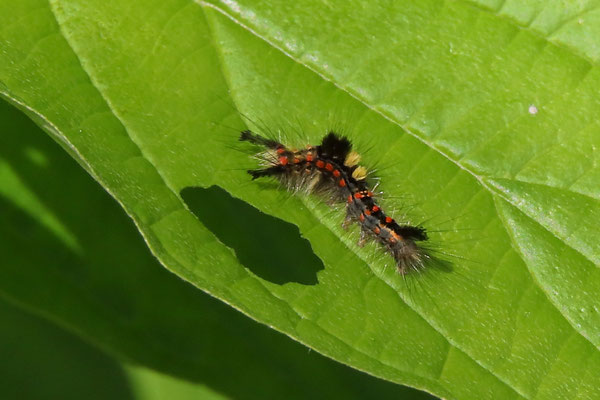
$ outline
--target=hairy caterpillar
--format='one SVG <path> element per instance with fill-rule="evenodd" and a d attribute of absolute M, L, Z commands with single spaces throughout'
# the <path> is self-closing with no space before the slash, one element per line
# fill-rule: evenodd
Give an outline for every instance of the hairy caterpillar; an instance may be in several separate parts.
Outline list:
<path fill-rule="evenodd" d="M 314 146 L 310 145 L 300 150 L 287 147 L 275 140 L 263 137 L 245 129 L 241 134 L 239 140 L 249 142 L 264 148 L 257 156 L 262 161 L 262 168 L 247 171 L 254 179 L 265 177 L 275 177 L 290 190 L 296 191 L 302 189 L 306 191 L 329 195 L 334 202 L 346 202 L 346 213 L 345 228 L 350 222 L 357 221 L 361 228 L 360 247 L 370 237 L 375 238 L 394 258 L 398 272 L 403 275 L 423 268 L 430 257 L 426 250 L 418 244 L 429 239 L 424 227 L 398 223 L 375 203 L 374 194 L 369 187 L 366 168 L 359 165 L 360 155 L 352 150 L 352 145 L 348 139 L 332 131 L 325 136 L 319 145 Z"/>

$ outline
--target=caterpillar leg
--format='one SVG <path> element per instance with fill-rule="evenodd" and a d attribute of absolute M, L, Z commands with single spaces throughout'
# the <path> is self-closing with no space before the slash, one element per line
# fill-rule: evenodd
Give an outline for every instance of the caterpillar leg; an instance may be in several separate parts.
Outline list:
<path fill-rule="evenodd" d="M 349 228 L 353 221 L 352 217 L 349 215 L 348 214 L 345 218 L 343 224 L 342 222 L 342 227 L 345 231 L 346 230 Z"/>
<path fill-rule="evenodd" d="M 361 229 L 360 237 L 358 242 L 357 245 L 362 248 L 366 243 L 368 240 L 368 234 L 366 231 L 362 230 Z"/>

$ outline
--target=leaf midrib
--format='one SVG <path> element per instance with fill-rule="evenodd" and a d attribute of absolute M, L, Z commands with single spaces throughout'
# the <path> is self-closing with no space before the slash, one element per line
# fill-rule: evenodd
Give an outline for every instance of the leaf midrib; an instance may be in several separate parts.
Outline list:
<path fill-rule="evenodd" d="M 224 11 L 210 3 L 199 0 L 191 0 L 202 6 L 208 7 L 217 11 L 271 46 L 284 54 L 297 63 L 307 68 L 335 86 L 340 90 L 350 95 L 366 107 L 375 112 L 396 125 L 398 124 L 383 114 L 335 83 L 319 72 L 304 64 L 293 56 L 252 29 Z M 406 302 L 394 288 L 386 281 L 381 277 L 374 273 L 374 276 L 395 292 L 400 300 L 404 303 L 417 315 L 421 318 L 435 331 L 439 334 L 451 345 L 466 355 L 478 365 L 493 376 L 500 382 L 509 387 L 516 393 L 523 398 L 527 398 L 527 396 L 511 384 L 500 377 L 463 349 L 451 340 L 444 333 L 440 328 L 422 314 L 410 304 Z M 350 252 L 358 257 L 370 269 L 369 263 L 360 253 L 356 253 L 353 249 L 349 247 L 347 239 L 341 236 L 333 230 L 330 226 L 321 223 L 326 229 L 339 239 Z M 309 200 L 302 198 L 302 201 L 313 214 L 315 214 L 315 209 Z M 424 140 L 412 133 L 414 137 L 427 144 Z M 218 51 L 221 63 L 224 63 L 219 52 Z M 322 221 L 322 218 L 317 218 L 318 221 Z M 230 87 L 231 87 L 226 78 L 225 80 Z M 344 343 L 344 341 L 339 338 L 337 339 Z M 461 165 L 454 163 L 463 169 Z M 290 307 L 293 311 L 297 313 L 291 306 Z M 434 148 L 430 144 L 429 148 Z M 370 358 L 373 357 L 366 355 Z M 332 334 L 326 331 L 328 334 Z M 449 353 L 446 356 L 446 360 Z"/>
<path fill-rule="evenodd" d="M 216 5 L 202 0 L 191 0 L 202 6 L 209 7 L 217 11 L 267 44 L 281 52 L 298 64 L 308 69 L 353 98 L 370 110 L 376 113 L 393 124 L 401 128 L 413 137 L 445 158 L 470 175 L 493 196 L 497 196 L 512 205 L 520 209 L 511 198 L 496 190 L 486 181 L 494 177 L 479 175 L 463 164 L 460 160 L 453 158 L 436 145 L 417 134 L 407 126 L 397 121 L 392 117 L 372 106 L 364 99 L 343 87 L 320 71 L 311 66 L 306 64 L 265 36 Z M 497 18 L 505 20 L 520 29 L 531 33 L 549 44 L 562 48 L 577 57 L 585 60 L 595 67 L 597 62 L 572 51 L 570 47 L 552 41 L 531 28 L 520 25 L 515 20 L 500 15 L 487 8 L 466 1 L 462 1 L 465 5 L 485 12 Z M 555 304 L 545 287 L 540 285 L 528 268 L 529 274 L 538 287 L 544 294 L 549 302 L 563 317 L 572 328 L 576 332 L 593 346 L 598 348 L 590 339 L 576 328 L 576 322 L 572 321 L 560 305 Z M 564 245 L 581 254 L 578 250 L 550 231 L 538 221 L 525 212 L 527 217 L 537 224 L 540 228 L 545 230 L 555 237 Z M 431 322 L 421 315 L 418 311 L 411 307 L 416 313 L 426 320 L 438 333 L 443 334 Z M 582 254 L 583 257 L 589 260 L 587 256 Z M 450 344 L 456 345 L 449 340 Z"/>
<path fill-rule="evenodd" d="M 391 122 L 400 126 L 412 136 L 418 139 L 430 148 L 436 151 L 441 155 L 471 175 L 485 187 L 486 187 L 481 177 L 461 164 L 456 162 L 448 155 L 431 143 L 421 138 L 415 133 L 403 126 L 399 124 L 390 117 L 373 108 L 364 101 L 333 82 L 332 82 L 337 88 L 347 93 L 369 109 L 375 112 Z M 67 36 L 58 22 L 51 5 L 50 7 L 63 36 L 73 52 L 79 60 L 82 68 L 88 76 L 93 85 L 106 103 L 113 115 L 119 120 L 128 136 L 132 139 L 130 131 L 100 88 L 101 86 L 96 83 L 93 77 L 84 66 L 81 58 L 69 41 Z M 293 60 L 316 73 L 325 80 L 330 81 L 326 76 L 299 61 L 283 50 L 259 34 L 237 20 L 219 8 L 210 4 L 200 2 L 200 5 L 210 6 L 220 12 L 259 38 L 265 41 L 270 45 L 286 54 Z M 182 208 L 187 209 L 185 205 L 180 198 L 178 194 L 163 176 L 156 166 L 152 164 L 135 141 L 131 140 L 138 148 L 143 157 L 153 166 L 165 185 L 178 199 Z M 448 340 L 449 343 L 466 354 L 468 354 L 453 343 L 425 318 L 414 309 L 412 310 L 426 320 L 430 326 Z M 153 247 L 144 233 L 140 228 L 136 219 L 134 218 L 137 228 L 142 234 L 149 247 L 155 252 Z M 102 182 L 97 175 L 93 173 L 91 166 L 83 158 L 81 159 L 85 162 L 97 181 Z M 469 357 L 474 361 L 488 371 L 501 382 L 503 382 L 499 377 L 490 371 L 470 356 Z M 128 209 L 120 202 L 118 203 L 126 210 Z M 104 187 L 110 192 L 107 186 L 103 184 Z M 119 201 L 112 193 L 110 194 Z M 512 389 L 521 394 L 514 388 Z M 374 359 L 376 361 L 380 362 L 380 360 Z M 389 366 L 395 369 L 397 367 Z M 511 388 L 513 386 L 506 384 Z M 178 265 L 180 263 L 174 262 Z"/>
<path fill-rule="evenodd" d="M 304 63 L 272 41 L 221 8 L 211 3 L 206 2 L 202 0 L 191 0 L 200 5 L 212 8 L 219 12 L 272 47 L 283 53 L 292 60 L 313 72 L 323 79 L 331 83 L 337 88 L 355 99 L 363 105 L 369 110 L 379 115 L 393 124 L 401 128 L 410 135 L 433 150 L 465 172 L 472 176 L 480 185 L 493 195 L 499 196 L 510 204 L 517 206 L 512 200 L 501 193 L 493 189 L 487 182 L 488 179 L 494 179 L 494 176 L 480 175 L 461 162 L 465 158 L 461 156 L 461 159 L 454 158 L 432 142 L 427 140 L 416 133 L 405 124 L 400 123 L 391 116 L 372 106 L 364 99 L 343 87 L 320 71 Z M 550 43 L 555 44 L 546 38 L 540 35 L 535 31 L 528 27 L 523 27 L 515 24 L 513 20 L 502 17 L 488 9 L 466 2 L 467 5 L 477 9 L 485 11 L 498 18 L 505 19 L 521 29 L 533 32 L 539 37 Z M 573 248 L 568 244 L 561 240 L 567 247 Z M 578 193 L 576 190 L 571 192 Z M 516 180 L 512 178 L 508 180 Z"/>
<path fill-rule="evenodd" d="M 173 264 L 195 276 L 195 274 L 173 258 L 168 263 L 163 261 L 163 254 L 155 250 L 155 240 L 146 234 L 136 216 L 129 209 L 112 191 L 87 160 L 59 129 L 42 113 L 16 99 L 12 94 L 2 91 L 2 94 L 12 102 L 21 105 L 47 123 L 65 144 L 74 151 L 87 171 L 119 204 L 132 219 L 137 229 L 141 234 L 148 247 L 166 269 L 173 271 L 169 264 Z M 87 70 L 81 56 L 69 40 L 67 35 L 59 21 L 51 4 L 48 5 L 50 9 L 61 34 L 71 50 L 78 60 L 81 68 L 87 76 L 91 84 L 101 97 L 114 117 L 118 120 L 129 138 L 139 151 L 141 156 L 153 167 L 163 183 L 178 200 L 181 208 L 170 212 L 173 213 L 182 209 L 190 212 L 185 203 L 174 189 L 147 156 L 131 135 L 130 130 L 114 107 L 101 89 L 102 85 L 98 84 L 91 73 Z M 307 320 L 326 334 L 333 336 L 342 344 L 353 351 L 366 357 L 384 366 L 407 376 L 411 376 L 416 380 L 429 381 L 433 387 L 443 388 L 446 392 L 451 393 L 440 380 L 436 381 L 426 376 L 417 375 L 410 371 L 405 371 L 391 364 L 387 364 L 380 360 L 351 346 L 340 338 L 325 330 L 313 321 Z M 216 295 L 205 288 L 200 288 L 205 292 L 222 301 L 256 321 L 262 323 L 246 310 Z M 305 342 L 300 338 L 287 332 L 281 332 L 310 348 L 314 348 L 314 346 Z M 301 319 L 305 319 L 288 304 L 284 302 L 288 309 L 296 314 Z M 358 368 L 352 364 L 353 368 L 372 374 L 372 372 Z M 272 297 L 278 299 L 275 295 L 267 290 Z M 427 391 L 431 389 L 421 387 L 420 389 Z M 194 281 L 189 282 L 198 287 Z M 168 216 L 163 214 L 162 219 Z M 262 281 L 258 280 L 261 285 Z"/>

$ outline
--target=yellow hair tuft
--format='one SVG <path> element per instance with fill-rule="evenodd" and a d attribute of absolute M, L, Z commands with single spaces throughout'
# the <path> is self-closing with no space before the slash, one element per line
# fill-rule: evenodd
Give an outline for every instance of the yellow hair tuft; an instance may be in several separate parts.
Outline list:
<path fill-rule="evenodd" d="M 356 165 L 360 162 L 361 157 L 358 153 L 353 151 L 354 152 L 351 152 L 347 155 L 345 160 L 344 163 L 345 166 L 352 167 Z"/>
<path fill-rule="evenodd" d="M 356 180 L 362 180 L 366 179 L 367 175 L 367 170 L 365 167 L 361 166 L 358 166 L 352 173 L 352 177 Z"/>

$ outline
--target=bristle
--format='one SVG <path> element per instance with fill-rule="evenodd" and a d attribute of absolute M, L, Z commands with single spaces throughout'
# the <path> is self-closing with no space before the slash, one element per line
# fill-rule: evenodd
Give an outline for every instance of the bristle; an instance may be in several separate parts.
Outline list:
<path fill-rule="evenodd" d="M 280 147 L 281 144 L 273 140 L 257 135 L 253 133 L 249 130 L 246 130 L 241 132 L 239 140 L 242 141 L 247 141 L 255 144 L 264 146 L 268 148 L 274 149 Z"/>
<path fill-rule="evenodd" d="M 427 259 L 427 255 L 424 250 L 417 245 L 413 240 L 405 240 L 392 247 L 390 250 L 397 263 L 397 269 L 400 274 L 404 275 L 412 271 L 417 271 L 423 268 L 425 260 Z"/>
<path fill-rule="evenodd" d="M 285 171 L 280 167 L 282 166 L 273 166 L 268 168 L 262 169 L 248 170 L 247 172 L 251 175 L 253 180 L 259 178 L 259 177 L 270 176 L 275 176 L 280 175 Z"/>
<path fill-rule="evenodd" d="M 315 173 L 311 178 L 308 183 L 307 187 L 307 191 L 309 192 L 313 192 L 318 185 L 321 179 L 321 178 L 320 174 Z"/>
<path fill-rule="evenodd" d="M 419 241 L 424 241 L 428 240 L 428 236 L 426 231 L 423 227 L 403 225 L 404 226 L 399 226 L 396 232 L 405 238 L 412 240 Z"/>

